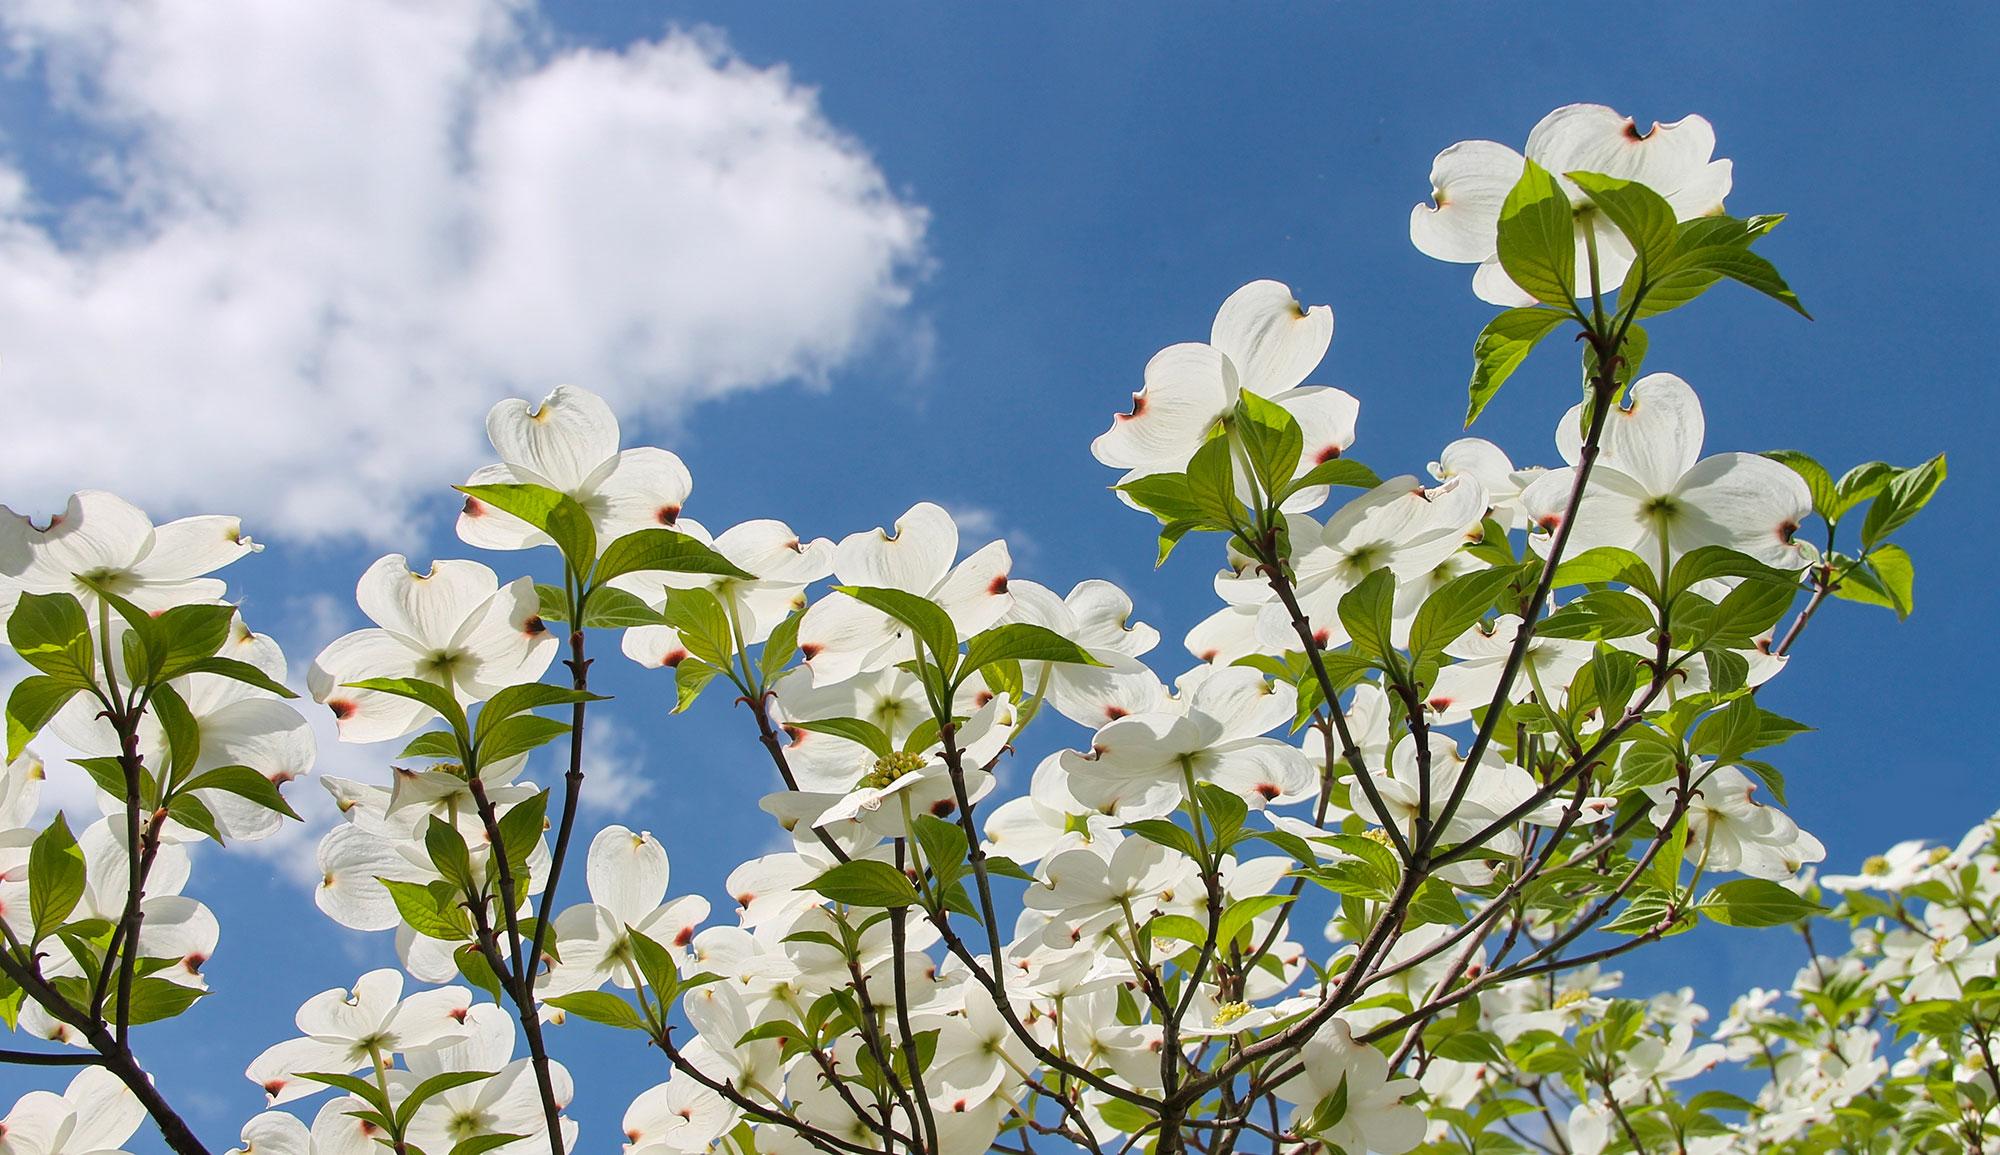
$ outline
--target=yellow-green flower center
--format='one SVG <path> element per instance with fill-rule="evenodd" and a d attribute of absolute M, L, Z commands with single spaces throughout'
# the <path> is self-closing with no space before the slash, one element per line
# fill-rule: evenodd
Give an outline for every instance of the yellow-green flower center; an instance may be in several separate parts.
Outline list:
<path fill-rule="evenodd" d="M 1220 1006 L 1215 1013 L 1213 1022 L 1218 1026 L 1225 1026 L 1242 1018 L 1250 1012 L 1251 1008 L 1246 1002 L 1233 1002 Z"/>
<path fill-rule="evenodd" d="M 857 782 L 857 788 L 885 788 L 906 774 L 920 769 L 927 763 L 922 755 L 907 751 L 894 751 L 875 759 L 870 767 Z"/>

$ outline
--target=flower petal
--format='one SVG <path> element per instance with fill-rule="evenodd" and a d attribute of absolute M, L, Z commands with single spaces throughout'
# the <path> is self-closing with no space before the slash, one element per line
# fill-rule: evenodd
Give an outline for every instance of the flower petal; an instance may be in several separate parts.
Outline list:
<path fill-rule="evenodd" d="M 559 490 L 573 493 L 601 466 L 618 453 L 619 431 L 615 415 L 600 397 L 584 389 L 562 384 L 533 408 L 523 399 L 507 399 L 494 406 L 487 419 L 487 432 L 504 463 L 530 470 Z"/>
<path fill-rule="evenodd" d="M 1223 303 L 1213 323 L 1210 344 L 1227 356 L 1236 371 L 1239 387 L 1262 396 L 1272 396 L 1300 385 L 1324 357 L 1334 331 L 1334 316 L 1329 306 L 1302 307 L 1287 286 L 1273 280 L 1259 280 L 1239 288 Z"/>

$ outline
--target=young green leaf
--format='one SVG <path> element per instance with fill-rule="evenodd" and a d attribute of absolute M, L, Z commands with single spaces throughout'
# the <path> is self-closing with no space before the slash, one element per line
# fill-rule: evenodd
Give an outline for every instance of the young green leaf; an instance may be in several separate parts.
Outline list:
<path fill-rule="evenodd" d="M 939 664 L 949 667 L 957 662 L 957 630 L 946 611 L 926 598 L 898 589 L 842 585 L 834 590 L 886 614 L 910 628 Z"/>
<path fill-rule="evenodd" d="M 1554 178 L 1533 160 L 1527 160 L 1520 178 L 1503 202 L 1498 222 L 1497 253 L 1502 268 L 1516 285 L 1539 301 L 1568 310 L 1574 307 L 1576 239 L 1572 206 Z"/>
<path fill-rule="evenodd" d="M 918 904 L 918 894 L 903 872 L 888 863 L 870 859 L 854 859 L 831 868 L 805 886 L 834 902 L 855 907 L 903 907 Z"/>
<path fill-rule="evenodd" d="M 38 835 L 30 846 L 27 878 L 32 941 L 36 943 L 67 920 L 83 896 L 86 882 L 85 859 L 61 813 Z"/>
<path fill-rule="evenodd" d="M 1469 402 L 1464 425 L 1470 427 L 1486 406 L 1541 340 L 1570 319 L 1566 312 L 1539 306 L 1509 309 L 1493 318 L 1479 334 L 1474 347 L 1475 364 L 1469 388 Z"/>
<path fill-rule="evenodd" d="M 1394 575 L 1386 566 L 1370 573 L 1340 599 L 1337 614 L 1353 642 L 1354 650 L 1369 659 L 1386 662 L 1395 649 L 1392 637 L 1393 606 L 1395 587 Z"/>
<path fill-rule="evenodd" d="M 180 786 L 179 791 L 190 794 L 205 790 L 217 790 L 244 798 L 264 808 L 296 820 L 303 820 L 282 795 L 277 785 L 262 773 L 247 765 L 228 765 L 203 772 Z"/>
<path fill-rule="evenodd" d="M 582 505 L 568 495 L 547 487 L 529 484 L 504 483 L 500 484 L 464 485 L 453 487 L 471 498 L 519 518 L 548 536 L 563 554 L 573 574 L 581 577 L 589 574 L 596 559 L 597 542 L 594 526 Z"/>
<path fill-rule="evenodd" d="M 963 677 L 1001 661 L 1035 661 L 1092 666 L 1104 665 L 1080 645 L 1045 627 L 1028 623 L 1017 622 L 999 625 L 982 632 L 969 640 L 961 669 Z"/>
<path fill-rule="evenodd" d="M 628 573 L 657 571 L 708 575 L 754 581 L 754 576 L 736 565 L 709 545 L 679 531 L 663 528 L 648 528 L 620 537 L 605 547 L 594 575 L 594 581 L 599 584 Z"/>

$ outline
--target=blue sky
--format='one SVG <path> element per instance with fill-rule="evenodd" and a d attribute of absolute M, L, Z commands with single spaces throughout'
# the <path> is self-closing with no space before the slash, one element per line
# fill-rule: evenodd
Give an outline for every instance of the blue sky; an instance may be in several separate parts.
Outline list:
<path fill-rule="evenodd" d="M 937 500 L 1016 542 L 1017 573 L 1060 589 L 1093 575 L 1118 581 L 1167 638 L 1155 665 L 1178 671 L 1178 636 L 1209 611 L 1215 543 L 1197 539 L 1155 574 L 1149 521 L 1113 501 L 1087 448 L 1160 346 L 1204 336 L 1217 303 L 1243 281 L 1276 277 L 1338 317 L 1332 352 L 1315 381 L 1345 387 L 1363 402 L 1356 456 L 1383 473 L 1419 471 L 1458 430 L 1472 339 L 1491 311 L 1471 296 L 1467 269 L 1428 261 L 1409 246 L 1405 224 L 1439 148 L 1478 136 L 1518 145 L 1543 112 L 1574 100 L 1602 101 L 1644 122 L 1705 114 L 1737 168 L 1732 210 L 1792 214 L 1766 245 L 1817 321 L 1730 287 L 1653 326 L 1648 368 L 1682 374 L 1704 398 L 1711 449 L 1802 448 L 1833 467 L 1950 453 L 1952 480 L 1904 539 L 1919 567 L 1915 617 L 1834 603 L 1764 703 L 1818 727 L 1781 750 L 1795 815 L 1843 870 L 1898 838 L 1951 839 L 1998 804 L 1976 722 L 1995 685 L 1976 642 L 2000 610 L 1991 587 L 1993 263 L 1995 18 L 1975 5 L 1698 6 L 1456 11 L 1359 6 L 877 6 L 549 3 L 513 47 L 529 64 L 595 49 L 613 61 L 675 27 L 705 26 L 727 41 L 718 70 L 786 67 L 844 143 L 803 157 L 879 174 L 856 219 L 881 237 L 872 248 L 759 255 L 773 282 L 734 298 L 748 349 L 767 325 L 791 361 L 684 364 L 648 345 L 637 380 L 593 380 L 626 346 L 580 348 L 575 381 L 631 400 L 626 442 L 667 444 L 697 478 L 689 513 L 713 528 L 764 515 L 828 537 L 887 523 L 915 500 Z M 298 1001 L 392 958 L 386 936 L 356 937 L 316 914 L 283 858 L 204 854 L 194 889 L 223 919 L 211 1004 L 140 1037 L 164 1087 L 221 1147 L 262 1099 L 236 1072 L 289 1028 Z M 773 783 L 743 713 L 717 694 L 680 719 L 663 717 L 671 680 L 623 666 L 602 638 L 619 782 L 644 784 L 585 818 L 653 829 L 673 855 L 675 892 L 720 896 L 727 868 L 772 842 L 753 800 Z M 272 548 L 231 571 L 254 623 L 277 633 L 299 668 L 333 634 L 358 626 L 351 581 L 379 551 L 457 557 L 448 519 L 476 418 L 401 444 L 395 480 L 357 493 L 415 513 L 366 540 L 316 523 L 309 495 L 250 525 Z M 145 119 L 53 92 L 107 64 L 37 26 L 41 44 L 0 87 L 0 152 L 41 199 L 0 209 L 72 252 L 119 242 L 163 211 L 149 201 L 78 217 L 137 178 L 100 160 L 145 152 Z M 112 456 L 83 447 L 0 475 L 40 507 L 69 487 L 109 480 L 158 515 L 235 508 L 200 467 L 137 439 Z M 1802 955 L 1777 936 L 1742 932 L 1676 940 L 1626 968 L 1637 992 L 1690 981 L 1717 1012 L 1743 986 L 1784 984 Z M 555 1037 L 582 1086 L 583 1150 L 607 1150 L 625 1102 L 666 1073 L 658 1058 L 601 1029 L 577 1025 Z M 1540 353 L 1477 426 L 1522 462 L 1551 460 L 1553 422 L 1570 401 L 1574 369 L 1564 353 Z M 26 379 L 4 345 L 29 314 L 0 274 L 0 391 L 11 403 L 81 387 L 110 428 L 121 420 L 87 358 L 29 360 L 55 376 Z M 562 376 L 454 383 L 474 415 L 505 394 L 537 396 Z M 367 425 L 409 426 L 392 390 L 359 401 Z M 157 386 L 192 406 L 229 383 L 196 376 Z M 839 293 L 852 304 L 803 336 L 786 329 Z M 0 1102 L 41 1078 L 0 1067 Z M 341 773 L 365 775 L 375 754 L 339 751 Z M 228 347 L 193 311 L 186 341 Z M 785 287 L 841 266 L 808 301 Z M 525 361 L 579 348 L 556 334 Z M 479 360 L 420 370 L 468 377 Z M 522 559 L 487 558 L 507 576 Z"/>

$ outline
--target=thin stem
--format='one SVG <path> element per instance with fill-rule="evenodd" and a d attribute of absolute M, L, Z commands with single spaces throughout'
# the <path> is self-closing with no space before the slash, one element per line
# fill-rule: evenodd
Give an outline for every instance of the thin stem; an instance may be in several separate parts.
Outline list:
<path fill-rule="evenodd" d="M 526 1037 L 553 1155 L 565 1155 L 560 1124 L 562 1105 L 557 1099 L 549 1059 L 541 1029 L 538 1003 L 534 992 L 535 978 L 539 968 L 539 952 L 523 962 L 517 912 L 520 904 L 508 858 L 508 850 L 499 829 L 495 808 L 476 769 L 468 773 L 467 783 L 490 845 L 489 856 L 495 868 L 499 901 L 512 957 L 505 960 L 489 957 L 489 962 L 516 1009 L 516 1015 Z M 475 899 L 471 904 L 483 920 L 483 902 Z M 538 920 L 537 937 L 546 921 Z"/>

